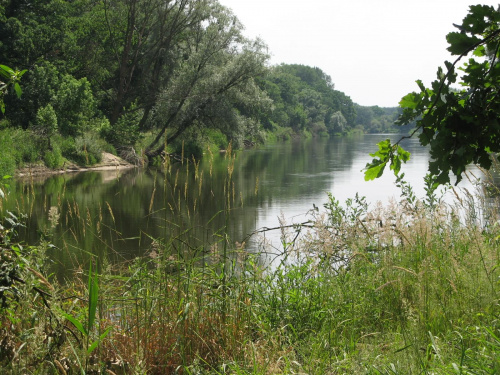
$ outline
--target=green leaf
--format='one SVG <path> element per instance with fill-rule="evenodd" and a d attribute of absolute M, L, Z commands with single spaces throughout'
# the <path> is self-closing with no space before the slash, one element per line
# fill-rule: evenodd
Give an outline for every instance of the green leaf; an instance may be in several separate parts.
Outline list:
<path fill-rule="evenodd" d="M 422 81 L 421 80 L 417 80 L 416 82 L 419 87 L 423 93 L 424 91 L 425 93 L 426 89 Z"/>
<path fill-rule="evenodd" d="M 87 354 L 91 354 L 98 346 L 103 339 L 108 335 L 111 330 L 112 327 L 110 327 L 101 335 L 100 335 L 98 339 L 93 342 L 87 350 Z"/>
<path fill-rule="evenodd" d="M 484 46 L 482 45 L 480 46 L 474 50 L 473 54 L 478 57 L 482 57 L 486 55 L 486 51 Z"/>
<path fill-rule="evenodd" d="M 410 159 L 411 153 L 405 150 L 399 145 L 398 146 L 397 153 L 400 159 L 405 163 Z"/>
<path fill-rule="evenodd" d="M 85 336 L 89 335 L 82 323 L 75 318 L 71 315 L 66 313 L 62 313 L 63 316 L 69 321 Z"/>
<path fill-rule="evenodd" d="M 410 93 L 403 97 L 399 103 L 399 105 L 403 108 L 415 109 L 417 108 L 420 101 L 420 96 L 417 94 L 413 92 L 414 93 Z"/>
<path fill-rule="evenodd" d="M 460 32 L 452 32 L 447 35 L 446 39 L 451 46 L 446 49 L 454 55 L 460 55 L 468 51 L 478 43 L 480 39 L 474 36 L 471 37 L 464 33 Z"/>
<path fill-rule="evenodd" d="M 16 82 L 14 85 L 14 89 L 18 97 L 19 98 L 20 98 L 22 94 L 22 90 L 19 84 Z"/>
<path fill-rule="evenodd" d="M 5 77 L 8 78 L 10 78 L 15 73 L 14 70 L 9 67 L 5 65 L 0 65 L 0 74 Z"/>
<path fill-rule="evenodd" d="M 365 172 L 365 178 L 364 176 L 365 181 L 369 181 L 373 180 L 382 176 L 387 162 L 382 162 L 379 160 L 375 160 L 374 158 L 374 162 L 371 163 L 373 164 L 367 164 Z"/>
<path fill-rule="evenodd" d="M 391 144 L 390 139 L 387 139 L 376 144 L 378 145 L 379 150 L 372 154 L 369 155 L 373 157 L 378 157 L 382 159 L 387 158 L 390 153 L 392 147 Z"/>
<path fill-rule="evenodd" d="M 399 174 L 401 167 L 401 159 L 396 155 L 391 158 L 391 162 L 390 169 L 394 171 L 394 174 L 397 176 Z"/>

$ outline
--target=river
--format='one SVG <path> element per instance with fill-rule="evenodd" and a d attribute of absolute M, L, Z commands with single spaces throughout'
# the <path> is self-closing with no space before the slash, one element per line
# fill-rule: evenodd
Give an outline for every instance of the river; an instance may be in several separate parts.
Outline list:
<path fill-rule="evenodd" d="M 8 200 L 3 203 L 3 209 L 27 214 L 26 227 L 19 233 L 27 244 L 37 244 L 42 237 L 56 245 L 48 251 L 59 273 L 80 267 L 92 253 L 114 261 L 129 259 L 150 251 L 157 241 L 188 249 L 195 254 L 211 251 L 205 244 L 222 243 L 227 234 L 230 243 L 237 245 L 247 239 L 246 248 L 252 250 L 258 247 L 263 235 L 247 238 L 256 229 L 277 227 L 281 216 L 289 223 L 305 221 L 307 212 L 314 206 L 321 208 L 328 198 L 327 191 L 342 202 L 358 193 L 372 205 L 379 201 L 386 202 L 392 197 L 398 199 L 401 193 L 394 183 L 394 177 L 388 169 L 383 177 L 375 181 L 365 182 L 362 170 L 370 158 L 369 153 L 376 151 L 376 143 L 387 138 L 398 140 L 398 135 L 361 135 L 326 139 L 293 140 L 238 152 L 234 158 L 224 154 L 206 155 L 198 166 L 193 163 L 171 164 L 167 170 L 151 168 L 120 171 L 98 171 L 51 176 L 47 178 L 14 180 Z M 411 160 L 401 169 L 419 197 L 424 195 L 423 178 L 427 170 L 428 151 L 412 139 L 403 141 L 403 147 L 411 153 Z M 279 247 L 279 231 L 269 231 L 264 234 L 267 240 Z M 461 186 L 473 190 L 471 183 L 465 179 Z"/>

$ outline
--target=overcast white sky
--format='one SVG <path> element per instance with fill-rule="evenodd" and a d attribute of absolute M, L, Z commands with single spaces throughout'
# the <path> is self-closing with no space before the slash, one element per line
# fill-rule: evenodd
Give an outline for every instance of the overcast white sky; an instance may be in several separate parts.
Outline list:
<path fill-rule="evenodd" d="M 447 51 L 446 34 L 454 30 L 453 23 L 460 24 L 467 13 L 470 5 L 481 4 L 497 6 L 500 1 L 445 0 L 231 0 L 219 0 L 220 3 L 232 9 L 246 28 L 245 32 L 248 37 L 261 37 L 268 45 L 272 64 L 301 64 L 318 67 L 331 76 L 337 90 L 342 91 L 360 105 L 378 105 L 382 107 L 396 107 L 401 97 L 412 91 L 419 91 L 415 81 L 420 78 L 427 84 L 434 80 L 437 67 L 452 58 Z"/>

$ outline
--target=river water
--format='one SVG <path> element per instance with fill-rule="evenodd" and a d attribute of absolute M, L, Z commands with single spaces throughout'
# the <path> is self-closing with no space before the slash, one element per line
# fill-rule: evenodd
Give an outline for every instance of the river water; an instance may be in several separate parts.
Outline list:
<path fill-rule="evenodd" d="M 387 138 L 397 141 L 398 135 L 361 135 L 326 139 L 293 140 L 238 152 L 234 158 L 224 154 L 211 155 L 207 154 L 199 164 L 187 163 L 172 164 L 166 169 L 143 169 L 89 172 L 53 176 L 41 179 L 25 179 L 13 181 L 8 201 L 3 202 L 3 209 L 27 214 L 26 227 L 20 233 L 26 243 L 37 244 L 44 237 L 56 246 L 49 252 L 59 270 L 79 267 L 90 254 L 104 255 L 113 260 L 129 259 L 150 251 L 154 241 L 169 243 L 191 249 L 193 253 L 210 251 L 206 247 L 207 243 L 221 242 L 227 234 L 231 243 L 247 241 L 246 248 L 252 250 L 262 238 L 247 236 L 259 228 L 279 226 L 279 217 L 285 218 L 288 223 L 305 221 L 307 212 L 315 206 L 321 208 L 328 198 L 327 191 L 342 202 L 358 193 L 372 205 L 379 201 L 386 202 L 392 197 L 398 199 L 401 191 L 394 185 L 395 178 L 388 169 L 383 177 L 375 181 L 365 182 L 362 170 L 370 158 L 369 153 L 377 150 L 376 143 Z M 411 160 L 401 169 L 419 197 L 424 195 L 423 178 L 427 170 L 428 151 L 415 140 L 405 140 L 402 146 L 411 153 Z M 268 241 L 279 243 L 279 231 L 269 231 L 264 233 Z M 471 183 L 465 179 L 461 186 L 473 190 Z"/>

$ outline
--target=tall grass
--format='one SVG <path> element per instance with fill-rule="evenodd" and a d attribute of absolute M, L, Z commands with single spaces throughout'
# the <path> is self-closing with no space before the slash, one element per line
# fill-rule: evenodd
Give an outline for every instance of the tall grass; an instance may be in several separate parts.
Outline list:
<path fill-rule="evenodd" d="M 146 255 L 114 264 L 103 259 L 99 270 L 77 273 L 63 285 L 48 274 L 43 248 L 17 248 L 8 229 L 2 229 L 2 267 L 17 266 L 18 281 L 4 287 L 18 290 L 6 295 L 6 305 L 1 308 L 0 359 L 3 370 L 13 374 L 36 373 L 197 374 L 500 374 L 500 342 L 499 303 L 500 257 L 498 215 L 498 202 L 487 205 L 471 195 L 459 196 L 454 207 L 440 202 L 430 189 L 425 199 L 417 200 L 409 186 L 400 180 L 403 195 L 400 201 L 370 208 L 364 198 L 356 197 L 342 204 L 332 196 L 324 207 L 311 210 L 308 224 L 290 225 L 282 222 L 282 254 L 270 265 L 263 254 L 274 249 L 262 248 L 262 254 L 246 251 L 245 245 L 229 237 L 227 227 L 232 212 L 241 203 L 231 181 L 235 157 L 228 148 L 224 204 L 224 228 L 202 238 L 192 238 L 193 223 L 202 188 L 208 188 L 212 182 L 200 172 L 196 163 L 183 160 L 183 166 L 196 178 L 183 181 L 168 162 L 164 167 L 164 191 L 153 190 L 149 205 L 162 194 L 174 198 L 168 210 L 180 218 L 174 224 L 165 213 L 164 237 L 153 239 Z M 66 214 L 78 217 L 81 224 L 74 236 L 98 235 L 105 227 L 101 212 L 112 209 L 104 203 L 99 217 L 93 218 L 75 202 L 60 202 L 59 210 L 67 204 Z M 92 322 L 80 330 L 73 320 L 83 322 L 92 316 Z M 89 343 L 96 343 L 89 352 Z"/>

